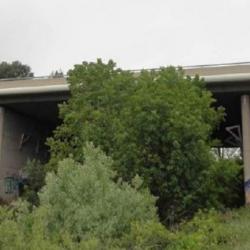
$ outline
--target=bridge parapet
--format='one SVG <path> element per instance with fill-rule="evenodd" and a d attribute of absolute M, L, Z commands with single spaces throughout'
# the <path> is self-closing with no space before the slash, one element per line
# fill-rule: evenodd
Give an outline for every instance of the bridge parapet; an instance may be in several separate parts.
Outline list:
<path fill-rule="evenodd" d="M 48 86 L 61 85 L 67 85 L 67 83 L 66 78 L 52 78 L 44 77 L 40 77 L 38 78 L 33 78 L 15 79 L 0 79 L 0 90 L 9 88 L 13 88 L 38 87 Z"/>

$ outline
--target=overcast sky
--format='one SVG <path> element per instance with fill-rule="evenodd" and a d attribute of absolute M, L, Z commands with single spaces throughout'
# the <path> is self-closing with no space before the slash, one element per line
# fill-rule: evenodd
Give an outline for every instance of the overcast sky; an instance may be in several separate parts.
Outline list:
<path fill-rule="evenodd" d="M 117 62 L 118 66 L 127 69 L 149 68 L 170 65 L 190 65 L 250 61 L 250 0 L 244 0 L 100 0 L 0 0 L 0 61 L 9 61 L 18 60 L 31 66 L 35 75 L 48 75 L 52 70 L 61 69 L 65 72 L 75 64 L 85 61 L 92 61 L 99 57 L 105 60 L 110 58 Z"/>

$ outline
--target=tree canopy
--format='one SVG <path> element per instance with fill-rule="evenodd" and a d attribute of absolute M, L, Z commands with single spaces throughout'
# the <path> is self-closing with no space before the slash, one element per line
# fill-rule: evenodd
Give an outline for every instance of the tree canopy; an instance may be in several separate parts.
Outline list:
<path fill-rule="evenodd" d="M 64 76 L 64 74 L 62 70 L 60 68 L 59 70 L 53 71 L 50 73 L 50 77 L 53 78 L 60 78 Z"/>
<path fill-rule="evenodd" d="M 5 61 L 0 63 L 0 79 L 11 78 L 16 78 L 29 77 L 33 77 L 34 75 L 31 71 L 31 70 L 30 66 L 23 64 L 22 63 L 18 61 L 14 61 L 11 63 L 5 62 Z"/>
<path fill-rule="evenodd" d="M 211 135 L 223 116 L 223 110 L 217 110 L 212 106 L 215 101 L 210 92 L 205 89 L 204 83 L 199 77 L 191 78 L 185 76 L 182 68 L 163 67 L 158 70 L 142 71 L 135 76 L 133 73 L 116 68 L 115 63 L 110 61 L 106 64 L 99 60 L 95 63 L 83 63 L 74 67 L 68 74 L 68 82 L 70 83 L 71 95 L 69 102 L 60 106 L 60 115 L 63 122 L 54 132 L 54 136 L 48 140 L 51 152 L 51 159 L 48 165 L 48 169 L 55 169 L 58 160 L 70 155 L 79 162 L 83 162 L 84 156 L 81 149 L 86 142 L 91 141 L 114 159 L 114 167 L 120 176 L 129 181 L 137 174 L 143 177 L 153 194 L 159 197 L 157 202 L 161 218 L 167 223 L 171 223 L 181 218 L 188 217 L 200 208 L 214 205 L 214 200 L 208 190 L 210 179 L 208 173 L 215 161 L 210 149 L 212 144 Z"/>

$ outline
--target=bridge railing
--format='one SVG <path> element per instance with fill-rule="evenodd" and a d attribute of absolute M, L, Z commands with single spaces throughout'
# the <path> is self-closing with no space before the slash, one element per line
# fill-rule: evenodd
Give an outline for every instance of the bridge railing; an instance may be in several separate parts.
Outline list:
<path fill-rule="evenodd" d="M 189 74 L 193 75 L 197 73 L 202 76 L 211 75 L 222 75 L 229 74 L 227 75 L 234 74 L 250 74 L 250 62 L 241 62 L 237 63 L 233 63 L 215 64 L 209 64 L 186 66 L 179 66 L 181 67 Z M 61 79 L 65 79 L 69 76 L 65 75 L 63 77 L 59 76 L 60 77 L 50 76 L 46 76 L 28 77 L 24 77 L 10 78 L 0 79 L 0 82 L 14 81 L 31 80 L 42 80 Z M 133 73 L 138 74 L 142 69 L 138 69 L 128 70 L 130 69 L 126 70 L 129 71 Z M 149 70 L 147 71 L 154 70 L 158 70 L 161 68 L 146 68 L 143 70 Z"/>
<path fill-rule="evenodd" d="M 54 79 L 63 78 L 67 78 L 67 75 L 65 75 L 61 77 L 46 76 L 29 77 L 24 77 L 8 78 L 0 78 L 0 82 L 3 81 L 3 82 L 8 81 L 12 81 L 27 80 L 45 80 Z"/>

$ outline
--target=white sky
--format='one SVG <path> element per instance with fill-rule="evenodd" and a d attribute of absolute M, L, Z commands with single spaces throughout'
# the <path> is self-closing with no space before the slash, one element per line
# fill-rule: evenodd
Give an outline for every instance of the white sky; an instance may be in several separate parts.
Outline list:
<path fill-rule="evenodd" d="M 105 60 L 110 58 L 117 62 L 119 67 L 132 69 L 156 67 L 170 65 L 188 65 L 250 61 L 250 0 L 104 0 L 0 0 L 0 61 L 8 61 L 19 60 L 23 63 L 30 65 L 35 75 L 48 75 L 52 70 L 61 69 L 65 72 L 75 64 L 85 61 L 92 61 L 99 57 Z"/>

